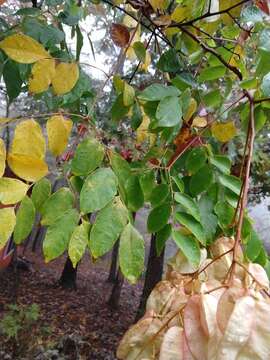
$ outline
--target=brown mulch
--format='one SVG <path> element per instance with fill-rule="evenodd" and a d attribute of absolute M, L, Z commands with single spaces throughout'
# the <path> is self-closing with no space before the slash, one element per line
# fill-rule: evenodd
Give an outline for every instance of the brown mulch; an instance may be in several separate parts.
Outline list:
<path fill-rule="evenodd" d="M 91 263 L 89 257 L 85 257 L 79 266 L 77 278 L 77 291 L 64 290 L 56 284 L 64 265 L 65 256 L 46 265 L 41 256 L 28 252 L 25 257 L 32 262 L 32 271 L 19 271 L 19 284 L 16 303 L 24 305 L 35 303 L 40 306 L 40 318 L 37 323 L 39 327 L 49 327 L 50 333 L 42 339 L 41 345 L 45 347 L 59 344 L 64 337 L 70 336 L 80 340 L 83 345 L 78 347 L 76 354 L 71 351 L 60 358 L 75 360 L 79 359 L 100 360 L 109 360 L 116 359 L 115 352 L 119 341 L 124 333 L 133 322 L 137 309 L 142 288 L 141 282 L 134 286 L 125 282 L 122 289 L 119 310 L 112 310 L 108 307 L 107 302 L 112 286 L 107 282 L 108 272 L 108 258 L 95 264 Z M 14 271 L 10 269 L 0 274 L 0 320 L 6 312 L 6 305 L 14 302 Z M 35 359 L 33 351 L 31 355 L 25 355 L 15 359 Z M 3 343 L 0 336 L 0 351 Z M 36 348 L 41 344 L 38 338 Z"/>

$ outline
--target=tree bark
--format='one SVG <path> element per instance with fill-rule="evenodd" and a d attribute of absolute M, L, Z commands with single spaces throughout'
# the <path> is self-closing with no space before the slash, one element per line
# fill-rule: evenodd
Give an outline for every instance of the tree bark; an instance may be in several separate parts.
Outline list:
<path fill-rule="evenodd" d="M 138 308 L 135 321 L 138 321 L 143 315 L 145 311 L 146 305 L 147 300 L 151 292 L 157 283 L 162 280 L 163 268 L 164 256 L 165 248 L 162 252 L 158 257 L 156 250 L 156 234 L 152 234 L 151 239 L 150 251 L 148 261 L 147 268 L 144 285 L 139 307 Z"/>
<path fill-rule="evenodd" d="M 115 283 L 117 278 L 117 266 L 118 256 L 119 242 L 119 238 L 114 245 L 113 248 L 111 256 L 111 263 L 109 275 L 107 280 L 108 282 Z"/>
<path fill-rule="evenodd" d="M 72 290 L 76 290 L 77 288 L 76 284 L 77 272 L 77 266 L 74 268 L 71 261 L 69 257 L 68 256 L 62 273 L 62 274 L 60 278 L 59 283 L 63 288 Z"/>
<path fill-rule="evenodd" d="M 115 284 L 113 287 L 108 303 L 109 307 L 114 310 L 118 309 L 119 305 L 120 298 L 123 282 L 124 284 L 124 277 L 119 267 L 118 269 Z"/>

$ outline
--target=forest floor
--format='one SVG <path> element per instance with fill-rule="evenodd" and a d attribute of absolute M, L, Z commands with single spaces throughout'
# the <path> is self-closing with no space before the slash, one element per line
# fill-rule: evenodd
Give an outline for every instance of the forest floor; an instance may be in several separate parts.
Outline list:
<path fill-rule="evenodd" d="M 0 334 L 0 360 L 48 360 L 58 359 L 81 360 L 109 360 L 116 359 L 115 352 L 119 341 L 124 333 L 134 321 L 142 289 L 141 281 L 136 286 L 128 284 L 125 280 L 121 294 L 119 310 L 112 310 L 108 307 L 107 302 L 113 285 L 107 282 L 109 264 L 108 257 L 94 264 L 90 260 L 87 255 L 79 266 L 77 278 L 77 291 L 63 290 L 57 283 L 65 262 L 64 256 L 46 265 L 41 257 L 29 252 L 24 255 L 31 263 L 31 271 L 18 270 L 17 305 L 30 305 L 34 303 L 39 306 L 39 320 L 29 328 L 20 329 L 18 341 L 8 341 Z M 14 297 L 16 286 L 14 270 L 10 269 L 0 274 L 0 320 L 8 311 L 8 304 L 14 304 Z"/>

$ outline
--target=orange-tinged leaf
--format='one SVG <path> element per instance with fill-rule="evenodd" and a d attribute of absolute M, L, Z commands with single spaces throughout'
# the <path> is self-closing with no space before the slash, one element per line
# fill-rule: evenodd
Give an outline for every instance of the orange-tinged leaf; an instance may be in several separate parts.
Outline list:
<path fill-rule="evenodd" d="M 32 69 L 31 76 L 29 80 L 29 92 L 32 93 L 37 94 L 43 92 L 47 90 L 52 81 L 52 79 L 55 73 L 55 60 L 53 59 L 42 59 L 44 60 L 40 60 L 35 63 Z"/>
<path fill-rule="evenodd" d="M 12 144 L 11 149 L 11 153 L 25 155 L 41 159 L 44 159 L 46 150 L 46 144 L 45 139 L 42 133 L 42 130 L 40 126 L 34 119 L 29 119 L 22 122 L 16 126 L 15 130 Z"/>
<path fill-rule="evenodd" d="M 52 79 L 52 84 L 54 92 L 57 95 L 62 95 L 71 91 L 76 84 L 78 80 L 79 76 L 79 69 L 77 64 L 75 63 L 61 63 L 56 66 L 55 73 Z"/>
<path fill-rule="evenodd" d="M 68 119 L 66 119 L 61 115 L 55 115 L 57 116 L 52 116 L 47 122 L 46 126 L 47 130 L 49 147 L 50 151 L 52 152 L 54 156 L 58 156 L 62 154 L 66 147 L 67 147 L 68 141 L 72 127 L 72 121 Z"/>
<path fill-rule="evenodd" d="M 221 142 L 225 142 L 224 143 L 229 141 L 236 135 L 237 131 L 233 121 L 225 123 L 214 123 L 211 128 L 212 134 L 215 138 Z"/>
<path fill-rule="evenodd" d="M 0 203 L 5 205 L 9 205 L 14 204 L 22 200 L 23 198 L 26 194 L 29 186 L 20 180 L 11 178 L 3 177 L 1 178 L 0 179 Z"/>
<path fill-rule="evenodd" d="M 4 173 L 5 169 L 6 154 L 6 150 L 4 141 L 0 138 L 0 177 L 2 177 Z"/>
<path fill-rule="evenodd" d="M 8 164 L 12 171 L 19 177 L 27 181 L 35 182 L 45 176 L 48 172 L 48 167 L 46 163 L 43 159 L 28 155 L 13 153 L 9 153 L 7 158 Z"/>
<path fill-rule="evenodd" d="M 11 35 L 0 42 L 0 47 L 11 59 L 20 63 L 30 64 L 42 59 L 51 58 L 49 54 L 42 45 L 32 38 L 30 36 L 19 33 Z"/>
<path fill-rule="evenodd" d="M 127 46 L 129 42 L 130 36 L 130 34 L 126 26 L 125 26 L 121 24 L 112 24 L 111 29 L 111 37 L 114 43 L 119 47 L 123 48 Z"/>
<path fill-rule="evenodd" d="M 6 208 L 0 209 L 0 220 L 1 218 L 0 227 L 0 250 L 5 246 L 11 235 L 14 229 L 16 222 L 16 216 L 14 210 L 14 208 L 10 207 Z"/>

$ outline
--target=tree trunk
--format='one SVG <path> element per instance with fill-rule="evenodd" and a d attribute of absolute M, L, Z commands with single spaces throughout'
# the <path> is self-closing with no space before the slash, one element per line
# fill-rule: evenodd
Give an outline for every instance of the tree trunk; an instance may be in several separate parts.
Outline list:
<path fill-rule="evenodd" d="M 157 283 L 162 279 L 163 270 L 164 254 L 165 250 L 164 248 L 160 256 L 157 255 L 156 250 L 156 234 L 152 234 L 151 239 L 150 251 L 148 261 L 147 268 L 144 285 L 143 291 L 140 302 L 139 308 L 138 308 L 135 321 L 138 321 L 142 316 L 144 314 L 147 300 L 151 292 Z"/>
<path fill-rule="evenodd" d="M 115 283 L 117 278 L 117 264 L 118 256 L 119 242 L 119 238 L 114 245 L 113 248 L 111 256 L 111 263 L 109 275 L 107 281 L 113 283 Z"/>
<path fill-rule="evenodd" d="M 124 277 L 119 267 L 118 269 L 115 284 L 113 287 L 108 303 L 109 307 L 114 310 L 118 309 L 119 305 L 120 298 L 122 287 L 124 281 Z"/>
<path fill-rule="evenodd" d="M 76 285 L 77 269 L 78 265 L 74 268 L 71 261 L 69 257 L 68 256 L 61 276 L 61 277 L 59 281 L 60 284 L 63 288 L 72 290 L 76 290 Z"/>

